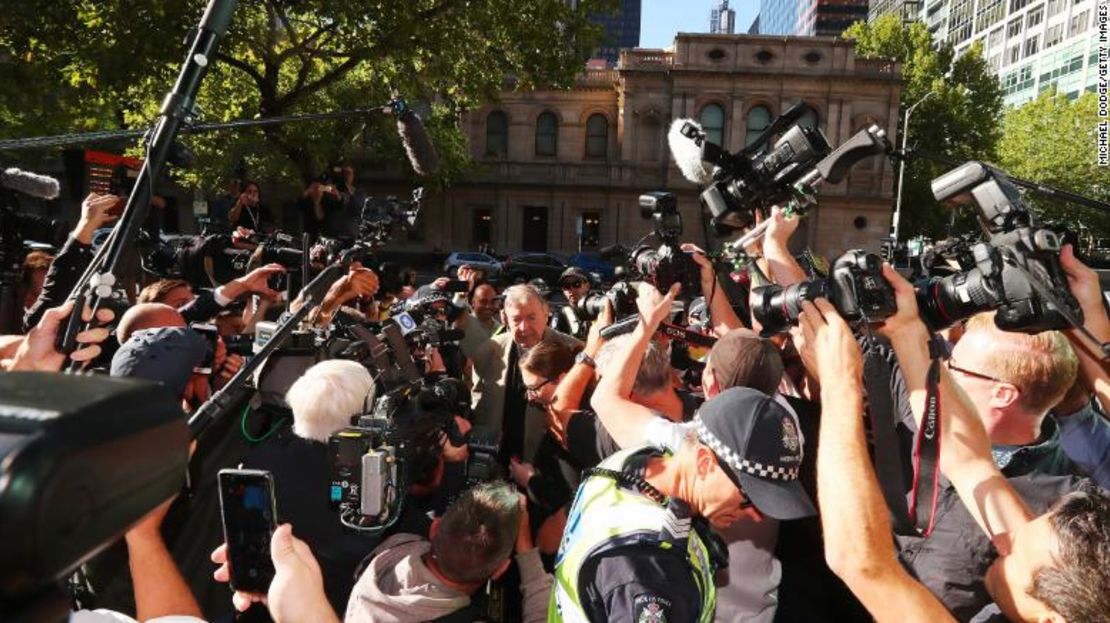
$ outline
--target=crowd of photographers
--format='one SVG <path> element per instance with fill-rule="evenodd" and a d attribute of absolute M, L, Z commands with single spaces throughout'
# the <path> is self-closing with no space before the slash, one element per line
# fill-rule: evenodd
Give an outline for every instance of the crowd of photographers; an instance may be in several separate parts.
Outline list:
<path fill-rule="evenodd" d="M 226 253 L 205 251 L 175 278 L 140 280 L 131 303 L 102 308 L 70 356 L 56 351 L 57 335 L 74 306 L 65 299 L 95 252 L 94 234 L 112 226 L 120 198 L 91 195 L 58 255 L 28 254 L 18 287 L 26 332 L 0 342 L 5 370 L 91 369 L 161 382 L 191 414 L 229 383 L 282 319 L 308 305 L 299 335 L 255 376 L 253 392 L 197 440 L 188 493 L 162 505 L 84 567 L 74 620 L 176 619 L 229 620 L 233 609 L 277 621 L 728 621 L 915 620 L 1096 622 L 1110 620 L 1110 458 L 1110 372 L 1099 345 L 1110 340 L 1110 325 L 1097 276 L 1065 246 L 1058 259 L 1084 319 L 1085 331 L 1003 331 L 990 310 L 970 315 L 933 334 L 914 287 L 897 271 L 860 255 L 834 263 L 854 285 L 807 296 L 803 290 L 827 278 L 800 264 L 787 247 L 798 221 L 775 208 L 762 242 L 746 250 L 750 264 L 733 274 L 694 245 L 672 245 L 650 257 L 636 282 L 603 286 L 586 271 L 569 267 L 555 283 L 505 283 L 470 266 L 420 285 L 408 270 L 359 258 L 318 297 L 298 295 L 301 267 L 265 228 L 257 184 L 244 183 L 213 205 L 213 218 L 235 229 Z M 233 466 L 269 472 L 280 525 L 269 540 L 273 575 L 266 592 L 229 591 L 229 547 L 220 528 L 215 472 Z M 347 217 L 354 172 L 340 166 L 332 179 L 312 183 L 302 198 L 309 234 L 327 234 Z M 356 492 L 336 472 L 388 447 L 404 474 L 389 480 L 380 514 L 365 513 L 369 480 Z M 388 445 L 357 426 L 369 414 L 388 423 Z M 316 273 L 335 256 L 318 244 L 307 273 Z M 876 410 L 888 410 L 891 436 L 876 431 Z M 401 341 L 390 341 L 384 327 L 400 327 Z M 381 338 L 368 343 L 360 327 Z"/>

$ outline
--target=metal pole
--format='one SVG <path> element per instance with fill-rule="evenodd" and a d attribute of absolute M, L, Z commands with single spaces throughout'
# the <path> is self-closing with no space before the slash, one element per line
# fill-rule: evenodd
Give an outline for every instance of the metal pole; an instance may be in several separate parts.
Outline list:
<path fill-rule="evenodd" d="M 897 242 L 899 235 L 900 218 L 906 161 L 903 157 L 900 162 L 895 210 L 892 220 L 892 225 L 893 239 Z M 907 149 L 909 132 L 909 123 L 911 115 L 914 109 L 935 93 L 935 91 L 930 91 L 914 104 L 908 107 L 904 116 L 903 129 L 903 137 L 901 151 L 904 155 Z"/>

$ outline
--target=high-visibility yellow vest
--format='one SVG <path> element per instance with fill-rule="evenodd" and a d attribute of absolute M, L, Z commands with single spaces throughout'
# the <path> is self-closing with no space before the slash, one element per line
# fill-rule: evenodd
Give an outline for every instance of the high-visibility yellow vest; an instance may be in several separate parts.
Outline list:
<path fill-rule="evenodd" d="M 549 606 L 548 621 L 589 622 L 580 600 L 582 586 L 580 572 L 589 559 L 616 548 L 638 545 L 676 551 L 682 548 L 701 597 L 700 621 L 707 622 L 713 619 L 715 604 L 714 570 L 707 548 L 699 535 L 691 528 L 691 517 L 680 518 L 669 508 L 639 492 L 623 486 L 614 479 L 594 474 L 580 484 L 570 512 L 556 561 L 554 588 Z M 633 457 L 647 450 L 658 451 L 650 445 L 622 451 L 603 460 L 598 467 L 623 472 Z"/>

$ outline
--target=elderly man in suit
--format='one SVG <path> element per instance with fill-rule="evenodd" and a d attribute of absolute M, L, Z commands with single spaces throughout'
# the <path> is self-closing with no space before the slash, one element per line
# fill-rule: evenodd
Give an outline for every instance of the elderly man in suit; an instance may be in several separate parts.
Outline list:
<path fill-rule="evenodd" d="M 507 464 L 510 457 L 519 457 L 525 461 L 531 460 L 545 433 L 545 418 L 543 410 L 530 404 L 528 394 L 537 392 L 540 387 L 526 387 L 520 375 L 518 363 L 527 351 L 545 339 L 559 341 L 581 348 L 581 344 L 578 340 L 548 327 L 549 309 L 547 302 L 535 287 L 527 284 L 509 287 L 504 293 L 503 331 L 481 344 L 475 350 L 473 360 L 476 379 L 473 395 L 476 427 L 480 430 L 499 431 L 501 464 Z"/>

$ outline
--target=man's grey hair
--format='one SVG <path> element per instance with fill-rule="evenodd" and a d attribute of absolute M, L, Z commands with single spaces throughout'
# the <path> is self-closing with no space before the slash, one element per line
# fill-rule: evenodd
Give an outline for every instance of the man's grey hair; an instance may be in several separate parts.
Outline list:
<path fill-rule="evenodd" d="M 373 404 L 375 387 L 370 373 L 362 364 L 348 360 L 328 360 L 313 365 L 290 386 L 285 398 L 294 413 L 293 433 L 302 438 L 326 443 L 332 434 L 350 425 L 352 416 L 361 413 L 364 408 Z"/>
<path fill-rule="evenodd" d="M 639 368 L 632 392 L 642 396 L 647 396 L 663 390 L 670 386 L 672 382 L 672 372 L 670 364 L 670 345 L 664 346 L 657 340 L 652 339 L 649 344 Z M 615 364 L 615 355 L 626 349 L 634 337 L 630 334 L 624 334 L 612 338 L 605 342 L 598 354 L 596 361 L 598 370 L 610 370 L 614 368 L 609 364 Z"/>
<path fill-rule="evenodd" d="M 547 301 L 537 288 L 530 284 L 518 284 L 508 288 L 503 292 L 504 302 L 504 307 L 515 306 L 517 307 L 526 305 L 532 301 L 537 301 L 546 312 L 549 309 Z"/>

